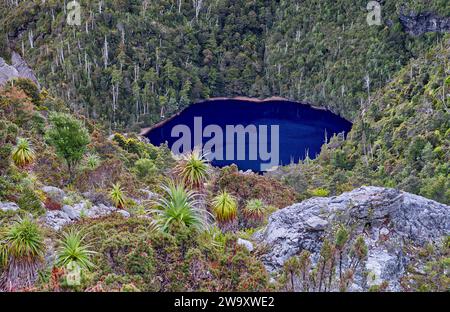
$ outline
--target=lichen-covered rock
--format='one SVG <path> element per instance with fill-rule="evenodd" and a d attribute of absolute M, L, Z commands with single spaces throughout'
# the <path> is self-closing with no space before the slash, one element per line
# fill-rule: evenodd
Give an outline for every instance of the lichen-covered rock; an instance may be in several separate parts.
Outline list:
<path fill-rule="evenodd" d="M 12 202 L 3 202 L 5 203 L 0 202 L 0 210 L 5 211 L 3 212 L 10 211 L 15 211 L 19 210 L 19 206 L 16 203 Z"/>
<path fill-rule="evenodd" d="M 72 222 L 72 219 L 70 218 L 66 212 L 59 210 L 54 210 L 50 211 L 47 211 L 45 215 L 41 218 L 42 222 L 47 226 L 57 231 L 59 230 L 66 225 Z"/>
<path fill-rule="evenodd" d="M 238 244 L 243 246 L 250 252 L 252 252 L 254 249 L 253 243 L 249 241 L 244 239 L 238 238 L 237 243 Z"/>
<path fill-rule="evenodd" d="M 39 88 L 40 86 L 34 73 L 31 68 L 30 68 L 22 57 L 17 53 L 13 52 L 11 56 L 11 65 L 8 65 L 3 58 L 0 58 L 0 86 L 4 85 L 8 81 L 17 78 L 26 78 L 32 80 Z"/>
<path fill-rule="evenodd" d="M 412 244 L 421 246 L 428 242 L 437 243 L 445 236 L 450 234 L 450 207 L 419 196 L 393 189 L 377 187 L 362 187 L 336 197 L 324 198 L 312 198 L 277 211 L 270 216 L 267 228 L 255 234 L 255 239 L 268 247 L 268 252 L 263 257 L 263 261 L 269 271 L 276 271 L 280 269 L 286 260 L 304 250 L 310 251 L 313 259 L 317 259 L 324 238 L 334 225 L 344 224 L 352 228 L 355 233 L 363 236 L 368 249 L 365 268 L 370 277 L 365 279 L 356 278 L 352 290 L 366 290 L 373 285 L 379 285 L 383 282 L 387 282 L 390 290 L 400 290 L 400 278 L 407 267 L 409 256 L 404 251 L 405 244 Z"/>
<path fill-rule="evenodd" d="M 82 202 L 72 205 L 65 205 L 59 210 L 48 210 L 44 216 L 40 218 L 45 225 L 57 231 L 58 231 L 64 226 L 70 223 L 73 223 L 85 217 L 88 218 L 97 218 L 108 215 L 118 210 L 117 208 L 101 204 L 90 207 L 87 202 L 82 201 Z M 124 210 L 120 211 L 117 211 L 125 217 L 129 217 L 129 213 Z"/>
<path fill-rule="evenodd" d="M 412 35 L 417 36 L 421 35 L 428 32 L 450 33 L 450 17 L 440 17 L 433 13 L 429 12 L 420 13 L 408 12 L 409 13 L 402 12 L 399 17 L 399 19 L 405 31 Z"/>
<path fill-rule="evenodd" d="M 121 214 L 124 218 L 128 218 L 130 217 L 130 213 L 128 211 L 124 210 L 117 210 L 117 213 Z"/>
<path fill-rule="evenodd" d="M 60 203 L 62 203 L 65 196 L 66 196 L 65 191 L 59 188 L 52 186 L 44 186 L 40 189 L 45 193 L 45 195 L 55 202 L 62 204 Z"/>

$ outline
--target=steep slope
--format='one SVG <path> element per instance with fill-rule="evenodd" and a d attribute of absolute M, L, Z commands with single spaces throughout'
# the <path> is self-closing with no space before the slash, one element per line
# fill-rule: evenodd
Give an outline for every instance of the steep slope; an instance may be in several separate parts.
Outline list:
<path fill-rule="evenodd" d="M 115 127 L 127 127 L 135 123 L 149 125 L 197 100 L 210 97 L 243 95 L 258 97 L 277 95 L 310 102 L 315 105 L 325 106 L 348 118 L 354 118 L 367 95 L 383 85 L 412 58 L 427 50 L 442 38 L 442 33 L 427 33 L 415 38 L 405 33 L 399 20 L 402 5 L 414 12 L 430 10 L 439 16 L 445 16 L 450 11 L 448 1 L 382 1 L 383 24 L 379 26 L 367 26 L 367 2 L 362 0 L 269 1 L 265 0 L 187 1 L 137 1 L 87 0 L 81 1 L 81 26 L 71 26 L 66 23 L 66 10 L 60 1 L 28 1 L 7 1 L 0 10 L 5 31 L 1 35 L 2 47 L 0 55 L 7 59 L 11 50 L 20 51 L 34 67 L 42 84 L 69 102 L 74 109 L 93 118 L 101 119 Z M 201 3 L 197 10 L 192 3 Z"/>
<path fill-rule="evenodd" d="M 285 182 L 293 186 L 307 198 L 312 188 L 324 188 L 334 195 L 361 185 L 374 184 L 395 187 L 445 203 L 450 203 L 450 93 L 450 42 L 448 37 L 440 45 L 411 63 L 399 72 L 393 81 L 374 95 L 370 102 L 365 105 L 346 141 L 336 137 L 325 146 L 317 160 L 284 168 L 278 173 Z"/>

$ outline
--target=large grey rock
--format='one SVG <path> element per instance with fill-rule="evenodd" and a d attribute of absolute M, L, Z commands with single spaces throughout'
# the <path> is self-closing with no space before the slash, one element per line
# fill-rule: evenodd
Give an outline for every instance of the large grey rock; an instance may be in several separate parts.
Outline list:
<path fill-rule="evenodd" d="M 252 252 L 254 249 L 253 243 L 249 241 L 244 239 L 238 238 L 237 243 L 238 244 L 243 246 L 250 252 Z"/>
<path fill-rule="evenodd" d="M 93 218 L 95 218 L 105 216 L 110 214 L 117 210 L 117 208 L 111 206 L 103 205 L 105 204 L 100 204 L 90 208 L 87 212 L 87 216 Z"/>
<path fill-rule="evenodd" d="M 0 202 L 0 210 L 5 211 L 3 212 L 10 211 L 15 211 L 19 210 L 19 206 L 16 203 L 12 202 L 6 202 L 4 203 Z"/>
<path fill-rule="evenodd" d="M 313 259 L 317 259 L 319 254 L 324 237 L 330 233 L 333 226 L 339 224 L 345 224 L 352 228 L 354 234 L 363 236 L 368 248 L 368 254 L 364 268 L 371 278 L 355 278 L 356 285 L 352 288 L 356 290 L 365 290 L 372 285 L 378 285 L 383 281 L 388 281 L 390 290 L 400 290 L 400 278 L 406 268 L 409 258 L 403 247 L 407 244 L 422 245 L 428 242 L 438 242 L 445 236 L 450 234 L 450 207 L 422 197 L 393 189 L 377 187 L 362 187 L 336 197 L 324 198 L 312 198 L 280 210 L 271 215 L 266 228 L 255 234 L 255 239 L 261 243 L 267 245 L 269 250 L 263 257 L 263 261 L 269 271 L 276 271 L 281 268 L 286 260 L 304 250 L 311 251 Z"/>
<path fill-rule="evenodd" d="M 86 202 L 81 202 L 72 206 L 68 205 L 64 205 L 61 210 L 47 211 L 45 215 L 41 219 L 44 224 L 49 227 L 57 231 L 58 231 L 64 226 L 68 224 L 73 223 L 79 220 L 83 217 L 90 218 L 96 218 L 109 215 L 110 214 L 117 210 L 117 208 L 108 206 L 102 204 L 94 206 L 89 208 Z M 124 210 L 120 211 L 117 211 L 125 217 L 129 217 L 130 216 L 128 212 Z"/>
<path fill-rule="evenodd" d="M 40 189 L 45 193 L 46 196 L 50 198 L 54 201 L 58 203 L 62 203 L 65 196 L 66 196 L 65 192 L 61 189 L 53 186 L 44 186 Z"/>
<path fill-rule="evenodd" d="M 130 217 L 130 213 L 128 211 L 124 210 L 117 210 L 117 213 L 121 214 L 124 218 L 128 218 Z"/>
<path fill-rule="evenodd" d="M 405 31 L 412 35 L 417 36 L 421 35 L 428 32 L 450 33 L 450 17 L 441 17 L 433 13 L 429 12 L 418 13 L 412 12 L 401 12 L 399 19 Z"/>
<path fill-rule="evenodd" d="M 64 226 L 72 222 L 73 221 L 68 215 L 68 214 L 63 211 L 59 210 L 50 210 L 52 211 L 47 211 L 45 215 L 41 218 L 41 221 L 47 226 L 57 231 L 61 229 Z"/>
<path fill-rule="evenodd" d="M 12 52 L 12 58 L 11 56 L 12 65 L 18 72 L 19 77 L 24 78 L 25 78 L 32 80 L 40 89 L 40 86 L 36 77 L 33 71 L 28 65 L 24 59 L 17 53 L 16 52 Z"/>
<path fill-rule="evenodd" d="M 13 52 L 11 56 L 11 65 L 8 65 L 3 58 L 0 58 L 0 86 L 4 85 L 8 81 L 17 78 L 26 78 L 31 80 L 40 88 L 39 84 L 36 77 L 31 69 L 27 64 L 23 58 L 17 53 Z"/>
<path fill-rule="evenodd" d="M 78 207 L 68 205 L 64 205 L 61 210 L 72 220 L 79 220 L 81 217 L 81 209 Z"/>

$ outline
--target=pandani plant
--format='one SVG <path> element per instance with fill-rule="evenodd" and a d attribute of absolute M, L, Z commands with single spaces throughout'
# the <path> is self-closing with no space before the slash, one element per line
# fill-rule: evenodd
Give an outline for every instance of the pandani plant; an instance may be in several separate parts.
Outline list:
<path fill-rule="evenodd" d="M 160 230 L 167 232 L 182 227 L 188 227 L 200 230 L 207 228 L 208 222 L 208 213 L 202 207 L 201 195 L 195 191 L 187 189 L 185 185 L 181 182 L 169 181 L 162 186 L 162 195 L 154 201 L 154 209 L 150 210 L 154 217 L 155 223 Z"/>
<path fill-rule="evenodd" d="M 41 266 L 45 250 L 44 237 L 40 228 L 35 222 L 28 218 L 15 220 L 13 224 L 2 233 L 3 239 L 1 242 L 1 258 L 4 269 L 0 279 L 0 289 L 7 291 L 17 290 L 31 288 L 38 278 L 38 270 Z"/>
<path fill-rule="evenodd" d="M 237 202 L 235 198 L 225 190 L 222 190 L 218 195 L 213 198 L 212 203 L 212 210 L 214 214 L 216 219 L 220 224 L 224 224 L 233 222 L 237 217 Z"/>
<path fill-rule="evenodd" d="M 175 173 L 187 187 L 199 190 L 203 189 L 204 184 L 207 180 L 210 174 L 211 168 L 209 162 L 199 148 L 195 148 L 192 152 L 183 154 L 178 157 L 178 160 L 174 170 Z"/>
<path fill-rule="evenodd" d="M 82 269 L 89 270 L 94 269 L 94 265 L 91 261 L 91 257 L 97 253 L 91 250 L 91 246 L 86 242 L 86 235 L 81 232 L 74 229 L 70 229 L 62 234 L 62 236 L 58 242 L 58 246 L 56 253 L 56 266 L 62 268 L 67 267 L 71 264 L 75 264 Z"/>
<path fill-rule="evenodd" d="M 13 148 L 12 153 L 12 159 L 15 165 L 22 168 L 31 164 L 35 159 L 35 153 L 28 139 L 24 138 L 18 138 L 16 146 Z"/>
<path fill-rule="evenodd" d="M 116 183 L 114 184 L 113 184 L 110 194 L 111 199 L 116 207 L 121 209 L 125 207 L 125 195 L 120 183 Z"/>

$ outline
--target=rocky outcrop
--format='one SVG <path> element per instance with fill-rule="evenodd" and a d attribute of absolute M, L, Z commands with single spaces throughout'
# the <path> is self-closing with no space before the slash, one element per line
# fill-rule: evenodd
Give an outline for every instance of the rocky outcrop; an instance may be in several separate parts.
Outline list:
<path fill-rule="evenodd" d="M 262 256 L 263 261 L 269 271 L 278 271 L 283 265 L 286 260 L 304 250 L 311 252 L 313 261 L 317 261 L 322 245 L 323 240 L 339 225 L 345 225 L 352 233 L 363 237 L 368 251 L 366 259 L 359 276 L 355 280 L 350 290 L 366 290 L 372 285 L 378 285 L 384 282 L 388 282 L 388 290 L 400 290 L 400 279 L 409 262 L 409 256 L 405 251 L 405 246 L 411 244 L 418 246 L 427 243 L 437 243 L 445 236 L 450 234 L 450 207 L 422 197 L 393 189 L 377 187 L 362 187 L 336 197 L 324 198 L 313 198 L 277 211 L 270 216 L 267 228 L 255 234 L 254 238 L 266 247 L 268 252 Z M 368 275 L 372 278 L 361 278 Z"/>
<path fill-rule="evenodd" d="M 19 208 L 17 204 L 13 202 L 6 202 L 4 203 L 0 202 L 0 210 L 4 212 L 11 211 L 17 211 Z"/>
<path fill-rule="evenodd" d="M 8 81 L 12 79 L 19 78 L 26 78 L 31 80 L 40 88 L 37 78 L 32 70 L 27 64 L 23 58 L 16 52 L 12 52 L 11 59 L 11 65 L 8 65 L 3 58 L 0 57 L 0 86 L 4 85 Z"/>
<path fill-rule="evenodd" d="M 57 231 L 66 225 L 77 221 L 83 218 L 97 218 L 101 217 L 106 216 L 113 213 L 117 213 L 125 217 L 130 217 L 130 215 L 127 211 L 123 210 L 119 210 L 116 208 L 111 206 L 107 206 L 103 204 L 95 205 L 91 207 L 85 202 L 81 202 L 74 205 L 64 205 L 61 210 L 55 210 L 47 211 L 45 215 L 41 217 L 41 221 L 47 226 Z"/>
<path fill-rule="evenodd" d="M 410 34 L 416 36 L 429 32 L 450 33 L 450 17 L 440 17 L 433 13 L 428 12 L 420 13 L 416 13 L 412 12 L 406 13 L 402 12 L 399 17 L 401 23 L 405 31 Z"/>
<path fill-rule="evenodd" d="M 59 188 L 52 186 L 43 186 L 41 189 L 45 194 L 47 197 L 56 202 L 61 204 L 62 203 L 64 198 L 66 195 L 65 191 Z"/>

